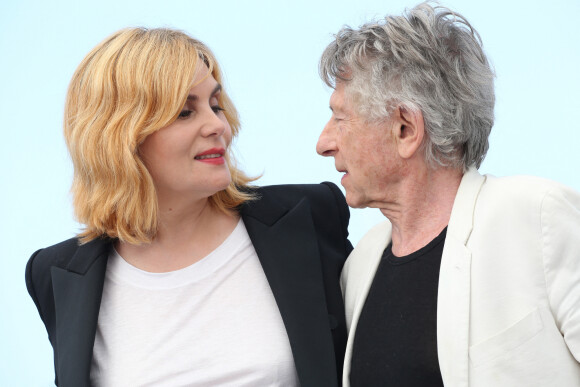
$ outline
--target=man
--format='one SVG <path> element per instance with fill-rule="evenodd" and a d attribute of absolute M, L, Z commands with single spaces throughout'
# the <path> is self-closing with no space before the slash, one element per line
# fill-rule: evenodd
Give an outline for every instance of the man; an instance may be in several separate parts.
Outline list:
<path fill-rule="evenodd" d="M 335 90 L 330 99 L 332 115 L 317 144 L 318 154 L 334 157 L 336 169 L 344 174 L 342 181 L 350 207 L 377 207 L 389 220 L 374 227 L 360 242 L 343 268 L 342 281 L 349 332 L 343 382 L 345 386 L 580 386 L 580 194 L 551 181 L 531 177 L 498 178 L 480 175 L 477 170 L 486 154 L 493 117 L 494 100 L 493 73 L 483 51 L 479 35 L 463 17 L 445 8 L 421 4 L 401 16 L 387 17 L 383 22 L 366 24 L 359 29 L 343 28 L 322 55 L 320 66 L 322 79 Z"/>

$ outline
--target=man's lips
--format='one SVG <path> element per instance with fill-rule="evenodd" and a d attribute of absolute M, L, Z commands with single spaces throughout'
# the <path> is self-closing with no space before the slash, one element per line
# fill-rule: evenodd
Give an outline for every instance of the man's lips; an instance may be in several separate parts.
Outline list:
<path fill-rule="evenodd" d="M 348 171 L 343 169 L 337 168 L 337 170 L 339 173 L 343 173 L 344 174 L 341 179 L 341 184 L 344 185 L 344 181 L 345 179 L 348 175 Z"/>
<path fill-rule="evenodd" d="M 223 156 L 225 153 L 225 148 L 212 148 L 200 153 L 194 157 L 195 160 L 200 161 L 206 163 L 217 165 L 224 164 L 225 160 Z"/>

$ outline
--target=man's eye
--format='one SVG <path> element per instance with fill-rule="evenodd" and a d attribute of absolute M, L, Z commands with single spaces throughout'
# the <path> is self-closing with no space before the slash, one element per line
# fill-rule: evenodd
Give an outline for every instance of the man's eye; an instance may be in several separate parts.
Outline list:
<path fill-rule="evenodd" d="M 215 114 L 219 113 L 221 111 L 225 111 L 225 109 L 218 105 L 216 105 L 211 107 Z"/>
<path fill-rule="evenodd" d="M 185 118 L 189 117 L 192 113 L 192 110 L 183 110 L 179 113 L 178 118 Z"/>

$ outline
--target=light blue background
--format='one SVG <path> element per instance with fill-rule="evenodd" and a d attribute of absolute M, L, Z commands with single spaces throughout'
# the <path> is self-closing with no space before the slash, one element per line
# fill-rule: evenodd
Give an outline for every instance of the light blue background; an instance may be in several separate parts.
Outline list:
<path fill-rule="evenodd" d="M 0 154 L 0 256 L 3 266 L 0 276 L 0 386 L 49 386 L 53 381 L 52 353 L 44 328 L 25 289 L 24 270 L 27 259 L 35 250 L 73 236 L 80 228 L 73 220 L 69 193 L 71 167 L 62 136 L 62 113 L 66 87 L 75 68 L 89 50 L 112 32 L 127 26 L 170 27 L 182 29 L 208 44 L 218 57 L 226 76 L 225 85 L 241 113 L 243 127 L 236 148 L 243 168 L 250 174 L 265 174 L 258 184 L 319 182 L 329 180 L 339 184 L 340 178 L 331 159 L 323 159 L 314 153 L 317 137 L 329 116 L 328 101 L 331 91 L 318 79 L 317 62 L 323 49 L 343 24 L 358 26 L 364 21 L 390 13 L 400 14 L 404 8 L 416 5 L 414 1 L 389 0 L 307 1 L 134 1 L 57 1 L 9 0 L 0 4 L 0 125 L 1 129 Z M 497 72 L 496 124 L 492 132 L 490 150 L 480 171 L 497 175 L 532 174 L 560 181 L 579 190 L 580 138 L 578 120 L 580 108 L 580 22 L 580 0 L 526 1 L 469 1 L 453 0 L 444 3 L 466 16 L 482 36 L 485 48 Z M 353 210 L 350 230 L 355 244 L 369 227 L 383 219 L 378 210 Z"/>

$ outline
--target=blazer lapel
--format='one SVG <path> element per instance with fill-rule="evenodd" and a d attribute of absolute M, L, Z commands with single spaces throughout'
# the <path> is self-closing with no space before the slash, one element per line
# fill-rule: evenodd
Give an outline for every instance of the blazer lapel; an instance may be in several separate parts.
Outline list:
<path fill-rule="evenodd" d="M 93 348 L 107 262 L 108 254 L 111 244 L 110 240 L 94 240 L 84 245 L 81 245 L 66 268 L 52 267 L 51 272 L 56 314 L 56 336 L 58 348 L 57 355 L 57 377 L 60 386 L 88 386 Z"/>
<path fill-rule="evenodd" d="M 341 277 L 341 285 L 344 295 L 346 318 L 348 332 L 348 336 L 343 371 L 343 386 L 347 387 L 350 386 L 350 373 L 353 347 L 358 321 L 385 249 L 391 240 L 392 230 L 390 222 L 386 221 L 374 227 L 363 237 L 364 241 L 359 242 L 356 249 L 351 253 L 346 262 Z"/>
<path fill-rule="evenodd" d="M 273 293 L 286 328 L 300 381 L 303 386 L 311 385 L 316 386 L 337 385 L 337 376 L 334 351 L 329 318 L 322 281 L 322 272 L 315 228 L 311 216 L 310 204 L 306 198 L 302 199 L 294 208 L 287 208 L 265 196 L 259 200 L 243 206 L 241 211 L 242 217 Z"/>
<path fill-rule="evenodd" d="M 476 201 L 482 186 L 485 181 L 485 177 L 480 175 L 475 168 L 471 168 L 463 177 L 455 199 L 449 223 L 441 262 L 438 293 L 437 322 L 437 340 L 439 363 L 444 383 L 455 386 L 468 386 L 469 380 L 469 363 L 468 365 L 471 272 L 471 252 L 468 248 L 467 244 L 473 228 L 473 214 Z"/>

